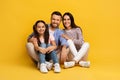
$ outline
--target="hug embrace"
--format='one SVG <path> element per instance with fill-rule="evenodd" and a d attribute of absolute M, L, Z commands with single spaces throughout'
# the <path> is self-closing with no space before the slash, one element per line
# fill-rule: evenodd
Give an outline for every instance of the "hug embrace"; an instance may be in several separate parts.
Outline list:
<path fill-rule="evenodd" d="M 88 51 L 90 46 L 89 43 L 84 41 L 82 33 L 82 29 L 78 26 L 75 24 L 73 15 L 69 12 L 66 12 L 62 15 L 59 11 L 55 11 L 51 14 L 50 23 L 51 24 L 45 24 L 47 23 L 43 20 L 37 20 L 33 26 L 33 33 L 28 36 L 27 43 L 26 48 L 27 46 L 28 53 L 31 58 L 37 66 L 37 67 L 42 73 L 46 73 L 53 68 L 55 73 L 57 73 L 61 72 L 61 69 L 60 64 L 64 64 L 64 68 L 70 68 L 76 65 L 77 64 L 82 67 L 90 67 L 90 61 L 87 60 L 88 56 Z M 64 28 L 65 29 L 61 30 L 59 28 L 59 26 L 62 21 Z"/>

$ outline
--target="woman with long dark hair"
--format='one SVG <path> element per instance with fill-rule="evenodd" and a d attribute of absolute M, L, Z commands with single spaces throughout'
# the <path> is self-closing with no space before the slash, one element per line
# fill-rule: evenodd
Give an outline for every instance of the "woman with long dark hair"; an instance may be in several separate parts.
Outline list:
<path fill-rule="evenodd" d="M 73 15 L 71 13 L 67 12 L 65 14 L 64 12 L 63 18 L 62 22 L 63 21 L 64 30 L 63 30 L 65 34 L 66 35 L 61 35 L 65 38 L 66 38 L 69 45 L 70 50 L 73 56 L 72 55 L 72 60 L 74 61 L 66 62 L 64 64 L 65 68 L 73 67 L 75 64 L 75 63 L 79 63 L 80 66 L 85 67 L 89 67 L 90 65 L 90 61 L 87 61 L 87 57 L 88 53 L 87 53 L 89 48 L 89 44 L 88 42 L 84 42 L 83 36 L 82 33 L 82 29 L 78 26 L 75 24 Z"/>

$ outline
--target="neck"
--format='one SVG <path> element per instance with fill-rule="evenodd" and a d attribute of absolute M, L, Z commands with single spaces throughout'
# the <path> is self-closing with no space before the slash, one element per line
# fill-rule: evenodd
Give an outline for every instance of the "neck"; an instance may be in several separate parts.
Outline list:
<path fill-rule="evenodd" d="M 50 30 L 55 31 L 57 29 L 55 28 L 51 26 L 50 25 Z"/>
<path fill-rule="evenodd" d="M 68 30 L 72 29 L 71 28 L 71 25 L 70 27 L 65 28 Z"/>
<path fill-rule="evenodd" d="M 42 38 L 40 37 L 44 37 L 44 34 L 41 34 L 39 37 Z"/>

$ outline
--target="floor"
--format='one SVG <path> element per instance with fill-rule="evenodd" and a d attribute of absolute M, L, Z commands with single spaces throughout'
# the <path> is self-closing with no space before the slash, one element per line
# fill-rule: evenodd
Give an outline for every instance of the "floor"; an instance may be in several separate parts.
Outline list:
<path fill-rule="evenodd" d="M 91 60 L 91 64 L 90 68 L 85 68 L 78 66 L 78 65 L 72 68 L 66 69 L 63 68 L 63 65 L 61 65 L 62 70 L 61 73 L 54 73 L 53 69 L 46 74 L 41 73 L 36 67 L 36 66 L 31 60 L 28 56 L 21 56 L 20 58 L 12 59 L 8 61 L 5 61 L 0 64 L 0 80 L 22 80 L 20 79 L 25 80 L 68 80 L 66 79 L 73 80 L 120 80 L 120 64 L 114 63 L 110 63 L 107 61 L 103 62 L 105 63 L 98 61 L 100 62 L 94 61 Z"/>

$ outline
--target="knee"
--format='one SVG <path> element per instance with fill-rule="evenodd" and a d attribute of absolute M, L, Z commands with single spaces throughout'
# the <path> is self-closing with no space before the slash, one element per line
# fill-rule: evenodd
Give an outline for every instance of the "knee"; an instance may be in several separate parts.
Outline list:
<path fill-rule="evenodd" d="M 30 42 L 29 41 L 26 45 L 27 50 L 29 54 L 34 54 L 35 52 L 34 45 Z"/>
<path fill-rule="evenodd" d="M 68 44 L 72 44 L 70 43 L 74 42 L 70 39 L 68 39 L 67 42 Z"/>
<path fill-rule="evenodd" d="M 89 42 L 85 42 L 83 45 L 87 48 L 90 48 L 90 46 Z"/>
<path fill-rule="evenodd" d="M 33 43 L 29 42 L 26 44 L 27 49 L 28 48 L 34 48 L 34 47 Z"/>

